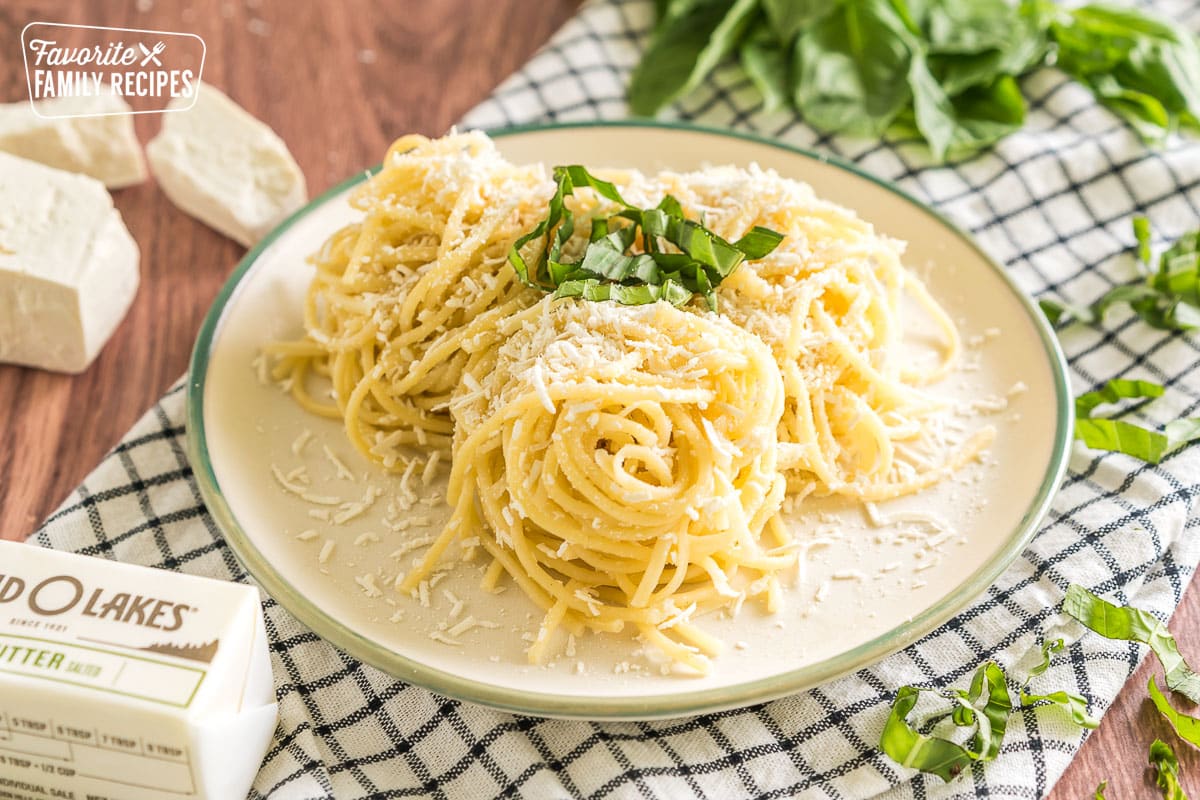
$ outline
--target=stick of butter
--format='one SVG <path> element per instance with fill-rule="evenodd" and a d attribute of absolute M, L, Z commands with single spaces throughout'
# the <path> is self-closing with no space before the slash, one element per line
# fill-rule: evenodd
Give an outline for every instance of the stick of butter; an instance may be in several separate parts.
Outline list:
<path fill-rule="evenodd" d="M 178 98 L 169 102 L 161 131 L 145 148 L 155 179 L 171 201 L 183 211 L 250 248 L 306 201 L 307 191 L 303 174 L 280 137 L 214 87 L 200 83 L 197 98 Z"/>
<path fill-rule="evenodd" d="M 65 798 L 101 800 L 158 800 L 166 797 L 223 800 L 246 797 L 273 735 L 277 715 L 266 636 L 257 590 L 253 587 L 60 552 L 14 542 L 0 541 L 0 796 L 34 800 Z"/>
<path fill-rule="evenodd" d="M 135 132 L 131 106 L 121 97 L 110 93 L 91 97 L 64 97 L 45 99 L 32 104 L 27 101 L 0 105 L 0 150 L 59 169 L 88 175 L 101 181 L 110 189 L 141 183 L 148 175 Z"/>
<path fill-rule="evenodd" d="M 0 360 L 66 372 L 83 372 L 109 338 L 133 300 L 139 281 L 139 252 L 104 186 L 94 178 L 66 172 L 0 152 Z"/>

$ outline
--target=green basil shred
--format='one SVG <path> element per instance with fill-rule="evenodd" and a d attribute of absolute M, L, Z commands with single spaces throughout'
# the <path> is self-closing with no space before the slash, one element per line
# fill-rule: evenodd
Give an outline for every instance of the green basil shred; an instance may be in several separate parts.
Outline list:
<path fill-rule="evenodd" d="M 732 244 L 695 221 L 686 218 L 678 200 L 669 194 L 653 209 L 642 209 L 627 204 L 613 184 L 593 176 L 581 165 L 554 167 L 555 191 L 548 204 L 547 216 L 513 244 L 507 257 L 523 283 L 556 296 L 639 305 L 664 300 L 679 307 L 700 294 L 712 311 L 717 311 L 716 287 L 745 261 L 761 259 L 776 248 L 784 236 L 758 225 Z M 575 232 L 576 219 L 564 200 L 578 188 L 589 188 L 601 197 L 617 203 L 622 209 L 611 217 L 591 219 L 588 243 L 576 259 L 564 255 L 564 248 Z M 523 252 L 527 244 L 545 239 L 536 257 L 528 260 Z M 629 252 L 638 243 L 641 252 Z"/>
<path fill-rule="evenodd" d="M 1196 747 L 1200 747 L 1200 719 L 1188 715 L 1178 711 L 1172 706 L 1159 688 L 1152 674 L 1147 685 L 1150 698 L 1157 709 L 1170 724 L 1178 736 Z"/>
<path fill-rule="evenodd" d="M 1089 629 L 1109 639 L 1131 641 L 1148 645 L 1163 666 L 1168 687 L 1182 694 L 1193 702 L 1200 702 L 1200 676 L 1193 672 L 1180 653 L 1176 642 L 1164 623 L 1146 611 L 1132 607 L 1111 604 L 1077 584 L 1070 584 L 1063 605 L 1063 611 Z"/>
<path fill-rule="evenodd" d="M 1065 646 L 1061 639 L 1041 645 L 1041 663 L 1031 669 L 1018 694 L 1021 705 L 1014 707 L 1004 670 L 994 661 L 987 661 L 976 670 L 968 689 L 935 690 L 913 686 L 902 686 L 898 690 L 881 736 L 880 747 L 892 759 L 904 766 L 937 776 L 948 782 L 977 762 L 989 762 L 997 757 L 1004 737 L 1008 720 L 1014 710 L 1048 704 L 1063 706 L 1076 724 L 1093 729 L 1099 723 L 1087 713 L 1087 702 L 1081 697 L 1062 691 L 1043 694 L 1028 693 L 1027 688 L 1032 680 L 1044 673 L 1051 663 L 1052 656 Z M 908 719 L 922 693 L 933 693 L 951 702 L 951 708 L 926 721 L 922 728 L 931 730 L 949 721 L 955 729 L 970 731 L 966 743 L 960 744 L 950 739 L 924 732 L 913 726 Z"/>
<path fill-rule="evenodd" d="M 1161 740 L 1156 739 L 1149 748 L 1148 762 L 1156 769 L 1156 783 L 1162 793 L 1164 800 L 1188 800 L 1188 796 L 1180 784 L 1179 780 L 1180 766 L 1177 758 L 1171 747 Z"/>
<path fill-rule="evenodd" d="M 1119 305 L 1126 305 L 1145 323 L 1162 330 L 1175 331 L 1189 331 L 1200 328 L 1200 230 L 1191 232 L 1181 237 L 1160 255 L 1157 265 L 1153 262 L 1149 222 L 1143 216 L 1133 219 L 1133 225 L 1140 281 L 1112 288 L 1090 306 L 1080 306 L 1047 299 L 1038 302 L 1050 322 L 1056 325 L 1077 322 L 1094 325 L 1102 323 L 1108 310 Z"/>
<path fill-rule="evenodd" d="M 1154 431 L 1125 420 L 1093 417 L 1095 409 L 1101 405 L 1116 403 L 1127 398 L 1148 400 L 1161 397 L 1165 391 L 1161 385 L 1141 380 L 1113 379 L 1097 390 L 1085 393 L 1076 399 L 1075 408 L 1076 415 L 1075 438 L 1081 440 L 1090 448 L 1119 452 L 1139 458 L 1149 463 L 1158 463 L 1166 456 L 1200 439 L 1200 417 L 1175 420 L 1166 424 L 1161 431 Z"/>

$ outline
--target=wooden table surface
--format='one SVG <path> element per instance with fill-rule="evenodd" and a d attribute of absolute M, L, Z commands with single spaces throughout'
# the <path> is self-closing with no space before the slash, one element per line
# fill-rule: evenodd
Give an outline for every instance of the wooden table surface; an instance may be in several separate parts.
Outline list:
<path fill-rule="evenodd" d="M 350 3 L 235 0 L 200 0 L 181 4 L 127 0 L 32 2 L 7 0 L 0 9 L 0 40 L 8 57 L 0 60 L 0 101 L 21 101 L 26 90 L 21 58 L 16 57 L 22 26 L 33 20 L 194 32 L 208 44 L 204 77 L 278 132 L 304 170 L 311 197 L 379 159 L 392 138 L 410 131 L 438 136 L 528 58 L 573 11 L 579 0 L 437 0 L 433 2 Z M 245 250 L 182 212 L 150 181 L 114 193 L 114 199 L 141 250 L 142 285 L 128 316 L 88 372 L 73 377 L 0 364 L 0 536 L 21 539 L 64 499 L 140 415 L 184 370 L 199 324 L 216 293 Z M 1145 687 L 1152 663 L 1149 659 L 1131 680 L 1051 795 L 1056 800 L 1090 797 L 1099 781 L 1109 780 L 1108 798 L 1157 797 L 1145 759 L 1155 736 L 1171 742 L 1184 761 L 1185 787 L 1200 795 L 1200 758 L 1174 737 L 1146 699 Z M 1193 585 L 1171 626 L 1195 664 L 1200 661 L 1200 589 Z M 162 118 L 150 115 L 137 118 L 138 135 L 145 141 L 157 131 Z"/>

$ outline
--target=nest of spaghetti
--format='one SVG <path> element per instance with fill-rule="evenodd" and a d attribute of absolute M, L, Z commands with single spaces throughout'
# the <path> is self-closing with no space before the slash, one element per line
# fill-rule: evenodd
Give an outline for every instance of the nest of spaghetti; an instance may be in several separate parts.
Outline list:
<path fill-rule="evenodd" d="M 356 449 L 389 470 L 402 471 L 412 460 L 404 455 L 410 447 L 446 450 L 454 432 L 447 408 L 468 356 L 459 343 L 467 324 L 508 316 L 536 302 L 540 293 L 521 284 L 506 260 L 511 243 L 544 213 L 545 201 L 552 188 L 541 165 L 515 166 L 501 157 L 488 137 L 476 131 L 432 140 L 416 135 L 401 137 L 389 149 L 380 171 L 351 192 L 350 203 L 362 216 L 334 233 L 309 260 L 316 270 L 305 300 L 303 340 L 275 343 L 264 349 L 276 359 L 272 373 L 308 411 L 344 420 L 347 436 Z M 310 385 L 312 376 L 329 381 L 328 393 L 314 393 Z"/>
<path fill-rule="evenodd" d="M 927 387 L 946 375 L 960 356 L 959 335 L 952 321 L 902 260 L 903 243 L 882 235 L 851 211 L 817 197 L 808 185 L 759 168 L 718 167 L 686 173 L 605 170 L 627 203 L 649 209 L 670 195 L 688 217 L 732 243 L 757 225 L 783 233 L 783 242 L 765 258 L 745 262 L 716 286 L 717 314 L 699 296 L 682 307 L 552 299 L 522 283 L 507 258 L 514 245 L 544 218 L 554 187 L 543 167 L 509 164 L 482 133 L 403 138 L 391 146 L 382 170 L 351 195 L 362 218 L 335 233 L 311 259 L 316 269 L 305 306 L 305 338 L 272 345 L 274 375 L 307 409 L 343 420 L 348 438 L 361 453 L 386 469 L 411 472 L 416 461 L 451 454 L 451 522 L 399 588 L 408 592 L 433 570 L 453 540 L 478 537 L 492 557 L 485 586 L 507 575 L 546 612 L 529 660 L 542 660 L 556 631 L 636 632 L 674 663 L 703 674 L 720 644 L 693 623 L 705 611 L 739 607 L 747 597 L 761 598 L 772 612 L 781 605 L 781 579 L 795 562 L 792 532 L 779 516 L 812 496 L 836 495 L 867 502 L 909 495 L 946 479 L 987 448 L 995 431 L 985 426 L 964 437 L 952 425 L 949 405 Z M 576 256 L 588 244 L 590 223 L 620 210 L 586 187 L 563 200 L 579 222 L 562 251 Z M 907 348 L 914 312 L 933 330 L 934 359 L 918 360 Z"/>
<path fill-rule="evenodd" d="M 692 623 L 693 615 L 741 603 L 746 596 L 760 596 L 771 610 L 779 599 L 778 572 L 795 564 L 795 554 L 771 552 L 789 540 L 777 519 L 786 486 L 776 467 L 776 433 L 784 402 L 783 385 L 770 350 L 760 340 L 718 315 L 692 313 L 662 303 L 633 307 L 568 299 L 548 299 L 494 327 L 478 326 L 472 340 L 477 349 L 450 404 L 455 430 L 448 498 L 454 512 L 446 531 L 406 582 L 415 585 L 459 532 L 484 530 L 483 545 L 494 560 L 487 579 L 506 573 L 547 613 L 528 656 L 540 662 L 556 630 L 617 633 L 630 627 L 677 665 L 704 674 L 721 644 Z"/>
<path fill-rule="evenodd" d="M 994 439 L 995 430 L 987 425 L 960 442 L 944 428 L 949 404 L 925 388 L 945 377 L 960 358 L 961 342 L 955 325 L 924 284 L 902 261 L 905 243 L 881 234 L 850 210 L 817 196 L 809 185 L 751 165 L 746 169 L 724 166 L 687 173 L 663 172 L 649 177 L 636 172 L 611 175 L 629 202 L 650 207 L 668 195 L 678 200 L 689 218 L 703 219 L 707 228 L 732 242 L 756 225 L 783 232 L 784 240 L 768 257 L 745 264 L 719 285 L 720 314 L 769 345 L 783 381 L 785 402 L 778 433 L 779 466 L 787 478 L 789 507 L 795 507 L 807 496 L 839 495 L 862 501 L 881 501 L 912 494 L 948 478 L 981 453 Z M 923 317 L 934 353 L 919 353 L 907 347 L 917 317 Z"/>

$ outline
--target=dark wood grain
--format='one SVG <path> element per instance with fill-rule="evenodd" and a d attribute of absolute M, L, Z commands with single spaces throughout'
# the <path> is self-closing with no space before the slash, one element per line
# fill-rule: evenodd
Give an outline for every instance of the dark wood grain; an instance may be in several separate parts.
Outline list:
<path fill-rule="evenodd" d="M 7 2 L 0 5 L 0 101 L 15 101 L 26 97 L 25 76 L 19 51 L 20 30 L 32 20 L 193 32 L 208 45 L 203 77 L 269 125 L 285 140 L 304 172 L 311 197 L 380 159 L 390 141 L 408 131 L 439 135 L 519 66 L 572 14 L 580 0 L 543 0 L 533 14 L 524 0 L 439 0 L 435 2 L 314 2 L 215 0 L 192 3 L 76 0 L 72 2 Z M 150 179 L 142 185 L 114 192 L 114 199 L 141 251 L 141 287 L 127 317 L 89 370 L 77 377 L 0 364 L 0 535 L 15 539 L 28 534 L 85 476 L 139 416 L 182 374 L 203 315 L 245 249 L 178 210 Z M 138 136 L 147 141 L 160 128 L 160 115 L 138 117 Z"/>
<path fill-rule="evenodd" d="M 15 101 L 25 96 L 24 72 L 17 54 L 20 28 L 32 20 L 187 31 L 199 34 L 208 44 L 205 77 L 281 134 L 304 171 L 312 197 L 359 169 L 377 162 L 388 143 L 403 132 L 441 133 L 528 57 L 573 11 L 579 0 L 437 0 L 433 2 L 353 3 L 233 0 L 199 0 L 186 4 L 163 2 L 11 2 L 0 3 L 0 100 Z M 129 315 L 91 368 L 79 377 L 0 365 L 0 537 L 22 539 L 52 510 L 184 370 L 199 323 L 217 291 L 244 252 L 241 247 L 178 211 L 152 181 L 113 193 L 115 201 L 141 250 L 142 285 Z M 1172 735 L 1145 699 L 1150 661 L 1131 680 L 1050 797 L 1059 800 L 1090 798 L 1100 780 L 1109 780 L 1108 797 L 1117 799 L 1157 796 L 1145 756 L 1155 736 L 1172 743 L 1184 762 L 1186 788 L 1200 796 L 1200 758 Z M 1200 590 L 1193 585 L 1171 626 L 1195 662 L 1200 662 Z M 162 120 L 152 115 L 137 119 L 139 137 L 150 139 Z"/>

